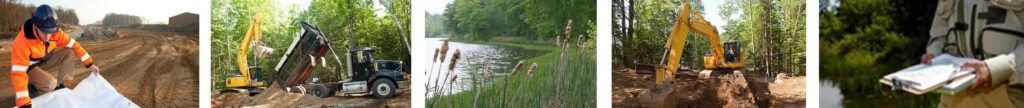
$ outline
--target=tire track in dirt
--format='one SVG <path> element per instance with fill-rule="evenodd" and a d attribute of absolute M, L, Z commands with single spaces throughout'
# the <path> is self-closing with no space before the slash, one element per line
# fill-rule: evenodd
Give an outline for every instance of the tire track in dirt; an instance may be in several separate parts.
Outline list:
<path fill-rule="evenodd" d="M 94 58 L 95 63 L 100 66 L 103 76 L 123 95 L 142 107 L 194 107 L 198 105 L 198 34 L 185 34 L 170 32 L 160 32 L 129 29 L 117 29 L 117 34 L 122 35 L 115 39 L 101 41 L 81 42 L 84 48 L 90 51 L 90 55 Z M 10 87 L 9 75 L 0 75 L 0 106 L 13 106 L 14 97 Z M 88 75 L 88 69 L 82 67 L 80 63 L 69 63 L 74 65 L 75 79 L 65 83 L 69 87 L 73 87 Z M 10 40 L 5 40 L 0 49 L 0 70 L 9 70 L 9 52 Z M 57 51 L 57 56 L 70 54 L 70 51 Z M 49 71 L 46 66 L 41 66 Z"/>

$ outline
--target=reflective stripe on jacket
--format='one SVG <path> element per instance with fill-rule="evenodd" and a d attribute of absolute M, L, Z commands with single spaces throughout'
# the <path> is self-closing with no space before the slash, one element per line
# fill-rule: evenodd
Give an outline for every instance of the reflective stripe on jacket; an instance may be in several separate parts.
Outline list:
<path fill-rule="evenodd" d="M 69 48 L 73 50 L 75 54 L 82 62 L 87 67 L 91 66 L 93 61 L 90 55 L 76 41 L 65 34 L 63 30 L 59 30 L 51 35 L 47 40 L 40 40 L 38 35 L 31 22 L 32 21 L 26 21 L 25 25 L 21 28 L 16 36 L 11 49 L 11 69 L 10 78 L 16 98 L 16 105 L 19 106 L 25 105 L 31 103 L 31 99 L 28 92 L 29 77 L 26 72 L 31 68 L 35 68 L 36 66 L 45 62 L 49 52 L 51 52 L 58 47 Z"/>

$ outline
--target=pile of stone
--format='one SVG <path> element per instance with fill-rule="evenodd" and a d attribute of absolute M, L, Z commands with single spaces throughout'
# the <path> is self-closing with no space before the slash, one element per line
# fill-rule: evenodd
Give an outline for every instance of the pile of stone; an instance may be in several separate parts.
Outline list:
<path fill-rule="evenodd" d="M 109 28 L 97 27 L 82 27 L 82 31 L 81 35 L 76 38 L 76 40 L 81 41 L 93 41 L 111 39 L 119 37 L 117 32 L 114 30 Z"/>

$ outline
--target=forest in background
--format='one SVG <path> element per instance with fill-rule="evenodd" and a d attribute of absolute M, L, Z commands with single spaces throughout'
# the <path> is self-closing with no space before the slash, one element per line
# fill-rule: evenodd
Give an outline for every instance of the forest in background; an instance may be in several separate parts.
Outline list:
<path fill-rule="evenodd" d="M 937 107 L 938 95 L 932 94 L 921 96 L 907 93 L 891 91 L 889 87 L 878 83 L 879 79 L 885 75 L 919 63 L 921 55 L 925 53 L 925 46 L 929 36 L 928 32 L 934 15 L 937 1 L 921 2 L 898 0 L 845 0 L 833 3 L 823 1 L 820 7 L 819 23 L 820 27 L 820 77 L 823 83 L 827 81 L 836 85 L 842 90 L 844 100 L 843 105 L 851 107 L 887 106 L 898 107 L 919 107 L 926 106 Z"/>
<path fill-rule="evenodd" d="M 722 27 L 725 31 L 719 31 L 720 41 L 735 40 L 739 42 L 747 60 L 744 68 L 773 75 L 780 73 L 788 73 L 792 75 L 804 75 L 806 59 L 805 46 L 805 11 L 806 5 L 804 0 L 726 0 L 724 4 L 720 6 L 721 13 L 704 13 L 705 7 L 700 0 L 612 0 L 612 9 L 613 63 L 619 65 L 631 65 L 635 63 L 646 64 L 656 64 L 660 63 L 667 37 L 680 5 L 684 3 L 691 4 L 692 10 L 699 13 L 703 16 L 710 14 L 718 14 L 727 19 L 728 23 Z M 682 60 L 682 66 L 694 69 L 703 67 L 703 57 L 707 51 L 711 50 L 709 39 L 690 32 L 687 40 Z"/>
<path fill-rule="evenodd" d="M 500 0 L 496 1 L 474 0 L 457 0 L 446 5 L 446 10 L 442 13 L 426 13 L 425 23 L 427 37 L 446 36 L 458 40 L 481 40 L 485 41 L 497 38 L 508 39 L 522 41 L 552 41 L 564 34 L 564 28 L 569 19 L 575 22 L 573 26 L 572 34 L 584 34 L 588 40 L 592 39 L 596 25 L 596 1 L 592 0 Z"/>
<path fill-rule="evenodd" d="M 329 38 L 335 50 L 345 50 L 350 47 L 348 42 L 356 42 L 359 47 L 369 47 L 375 49 L 374 59 L 381 60 L 402 60 L 409 66 L 410 60 L 409 50 L 402 41 L 409 38 L 409 34 L 401 33 L 410 33 L 409 26 L 410 5 L 408 0 L 379 0 L 313 0 L 308 9 L 301 9 L 296 3 L 283 7 L 277 5 L 275 1 L 269 0 L 213 0 L 211 25 L 212 31 L 211 44 L 212 60 L 213 90 L 218 90 L 222 88 L 226 77 L 229 73 L 237 71 L 235 64 L 235 54 L 238 50 L 240 41 L 255 15 L 261 15 L 263 36 L 261 44 L 276 49 L 273 56 L 266 58 L 257 58 L 253 56 L 249 56 L 250 65 L 258 66 L 266 69 L 272 69 L 276 64 L 295 36 L 299 35 L 300 28 L 299 24 L 306 22 L 319 28 L 324 35 Z M 322 67 L 318 66 L 315 73 L 323 81 L 342 81 L 343 67 L 333 64 Z M 385 4 L 385 10 L 389 6 L 393 6 L 394 13 L 384 10 L 385 15 L 377 15 L 373 7 L 376 4 Z M 265 76 L 269 76 L 269 72 L 259 73 Z M 395 22 L 396 16 L 402 25 Z"/>
<path fill-rule="evenodd" d="M 26 4 L 21 2 L 17 0 L 2 0 L 0 3 L 0 21 L 0 36 L 4 36 L 4 34 L 10 34 L 11 36 L 15 35 L 24 23 L 27 20 L 31 17 L 32 13 L 39 4 Z M 56 11 L 58 19 L 62 24 L 79 25 L 79 20 L 76 13 L 74 9 L 68 9 L 63 7 L 57 6 L 53 6 Z"/>

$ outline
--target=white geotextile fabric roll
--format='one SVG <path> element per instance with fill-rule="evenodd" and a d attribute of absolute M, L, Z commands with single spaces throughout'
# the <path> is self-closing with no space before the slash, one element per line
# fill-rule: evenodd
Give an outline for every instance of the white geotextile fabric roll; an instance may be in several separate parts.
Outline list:
<path fill-rule="evenodd" d="M 74 90 L 65 88 L 56 90 L 52 92 L 42 95 L 32 99 L 33 107 L 40 108 L 136 108 L 140 107 L 130 100 L 117 92 L 118 91 L 101 76 L 97 74 L 91 74 L 91 75 L 79 83 Z"/>

